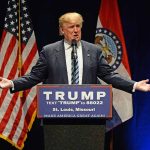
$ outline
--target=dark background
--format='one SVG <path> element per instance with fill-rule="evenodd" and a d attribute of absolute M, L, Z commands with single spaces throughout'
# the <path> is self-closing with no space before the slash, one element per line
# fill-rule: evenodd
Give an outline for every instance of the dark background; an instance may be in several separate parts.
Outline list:
<path fill-rule="evenodd" d="M 75 0 L 77 1 L 65 0 L 27 0 L 28 5 L 31 17 L 33 24 L 38 46 L 39 52 L 43 46 L 56 41 L 60 39 L 59 35 L 58 26 L 58 20 L 59 16 L 66 12 L 71 11 L 76 11 L 82 14 L 84 19 L 82 40 L 83 39 L 93 43 L 95 34 L 98 13 L 100 5 L 100 0 L 91 0 L 87 1 L 83 0 Z M 129 62 L 131 69 L 132 79 L 136 80 L 136 81 L 149 78 L 150 80 L 150 45 L 149 47 L 150 39 L 150 20 L 150 10 L 148 0 L 134 0 L 130 1 L 122 0 L 118 0 L 119 7 L 127 49 L 128 54 Z M 118 127 L 114 130 L 114 150 L 150 150 L 150 116 L 149 118 L 150 110 L 150 93 L 136 92 L 133 96 L 134 117 L 122 125 Z M 25 150 L 31 150 L 35 149 L 42 150 L 42 129 L 39 124 L 38 119 L 34 123 L 32 128 L 28 135 L 27 141 L 25 143 Z M 7 5 L 7 0 L 1 0 L 0 5 L 0 37 L 2 32 Z M 0 139 L 0 149 L 8 149 L 11 145 Z"/>

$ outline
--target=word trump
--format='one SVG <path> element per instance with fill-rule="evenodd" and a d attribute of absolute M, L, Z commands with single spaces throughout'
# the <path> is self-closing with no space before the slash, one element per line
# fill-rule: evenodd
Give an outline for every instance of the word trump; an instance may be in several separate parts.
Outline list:
<path fill-rule="evenodd" d="M 91 91 L 85 92 L 87 91 L 66 91 L 68 92 L 60 91 L 54 91 L 56 92 L 48 91 L 44 91 L 43 94 L 45 95 L 45 99 L 48 100 L 78 100 L 76 99 L 80 100 L 78 99 L 83 100 L 100 100 L 102 98 L 106 97 L 106 92 L 102 91 L 97 91 L 95 92 Z"/>

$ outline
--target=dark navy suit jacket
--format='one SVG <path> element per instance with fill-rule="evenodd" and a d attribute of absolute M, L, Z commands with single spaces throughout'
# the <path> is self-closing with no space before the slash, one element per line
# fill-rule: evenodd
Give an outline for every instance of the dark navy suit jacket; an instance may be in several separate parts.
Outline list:
<path fill-rule="evenodd" d="M 15 92 L 27 89 L 41 82 L 45 83 L 46 84 L 68 84 L 68 80 L 66 64 L 65 58 L 64 41 L 65 40 L 62 40 L 55 43 L 50 44 L 44 47 L 40 54 L 40 56 L 35 66 L 34 66 L 29 74 L 21 77 L 15 80 L 13 80 L 14 86 L 14 90 L 11 89 L 11 92 Z M 129 80 L 122 77 L 118 74 L 114 72 L 112 68 L 108 65 L 102 54 L 102 51 L 94 44 L 92 44 L 82 40 L 81 43 L 82 43 L 83 61 L 83 79 L 82 83 L 85 84 L 97 84 L 97 77 L 103 80 L 107 83 L 112 85 L 114 87 L 123 90 L 127 92 L 132 92 L 133 86 L 135 82 L 136 81 Z"/>

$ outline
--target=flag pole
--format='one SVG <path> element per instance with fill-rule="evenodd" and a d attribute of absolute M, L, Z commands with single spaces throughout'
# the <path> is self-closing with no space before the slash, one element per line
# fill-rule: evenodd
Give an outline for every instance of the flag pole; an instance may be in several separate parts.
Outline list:
<path fill-rule="evenodd" d="M 106 132 L 105 137 L 105 139 L 104 150 L 113 150 L 114 148 L 114 144 L 113 146 L 114 142 L 114 132 L 113 134 L 114 130 L 112 128 L 110 131 Z"/>
<path fill-rule="evenodd" d="M 19 56 L 18 60 L 19 58 L 18 63 L 19 76 L 22 76 L 22 70 L 21 72 L 22 68 L 22 59 L 21 44 L 21 5 L 20 7 L 21 3 L 20 0 L 18 2 L 18 46 L 19 52 Z M 20 97 L 23 97 L 23 93 L 21 90 L 19 93 Z"/>
<path fill-rule="evenodd" d="M 113 132 L 113 128 L 110 132 L 110 150 L 113 150 L 113 135 L 114 137 Z"/>

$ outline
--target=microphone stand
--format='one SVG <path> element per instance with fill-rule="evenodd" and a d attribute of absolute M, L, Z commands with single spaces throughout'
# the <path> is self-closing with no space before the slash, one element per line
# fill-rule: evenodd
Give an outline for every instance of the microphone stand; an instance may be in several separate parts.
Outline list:
<path fill-rule="evenodd" d="M 72 49 L 71 57 L 72 61 L 73 69 L 73 73 L 76 73 L 74 72 L 75 70 L 75 65 L 77 57 L 77 44 L 76 40 L 72 40 L 72 45 L 71 43 Z"/>

